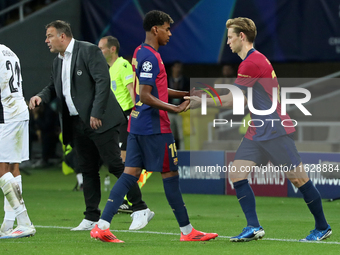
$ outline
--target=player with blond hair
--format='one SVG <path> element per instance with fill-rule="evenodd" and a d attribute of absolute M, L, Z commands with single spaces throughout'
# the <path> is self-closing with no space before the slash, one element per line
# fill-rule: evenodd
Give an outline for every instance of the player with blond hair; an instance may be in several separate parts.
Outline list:
<path fill-rule="evenodd" d="M 292 135 L 296 131 L 288 114 L 284 115 L 281 114 L 281 105 L 278 98 L 276 111 L 268 115 L 259 115 L 251 113 L 252 119 L 261 120 L 262 126 L 256 125 L 252 122 L 247 131 L 236 153 L 233 166 L 237 171 L 229 173 L 229 177 L 232 181 L 239 202 L 247 220 L 247 225 L 240 234 L 231 238 L 230 241 L 235 242 L 250 241 L 262 238 L 265 234 L 263 227 L 259 223 L 255 207 L 255 197 L 253 191 L 248 182 L 249 171 L 242 171 L 242 169 L 250 169 L 257 165 L 265 165 L 269 160 L 276 166 L 290 166 L 289 171 L 285 173 L 288 179 L 300 190 L 307 205 L 315 220 L 315 229 L 311 231 L 309 235 L 300 241 L 319 241 L 327 238 L 331 235 L 332 231 L 324 216 L 320 194 L 308 177 L 305 171 L 299 154 L 296 148 Z M 238 69 L 238 74 L 236 79 L 234 85 L 244 91 L 244 100 L 247 101 L 247 88 L 253 88 L 253 104 L 255 109 L 260 110 L 265 110 L 270 109 L 273 103 L 273 87 L 279 91 L 279 85 L 273 67 L 267 58 L 258 51 L 254 49 L 254 43 L 257 32 L 255 24 L 251 19 L 242 17 L 227 20 L 226 25 L 228 32 L 228 39 L 227 43 L 233 53 L 238 54 L 242 61 Z M 232 92 L 221 97 L 223 106 L 229 108 L 233 108 L 233 99 Z M 191 108 L 197 107 L 201 99 L 198 97 L 191 97 Z M 212 99 L 208 99 L 207 104 L 212 106 L 214 104 Z M 270 122 L 265 121 L 267 119 L 276 119 L 281 121 Z M 288 124 L 284 127 L 280 124 L 283 121 Z"/>

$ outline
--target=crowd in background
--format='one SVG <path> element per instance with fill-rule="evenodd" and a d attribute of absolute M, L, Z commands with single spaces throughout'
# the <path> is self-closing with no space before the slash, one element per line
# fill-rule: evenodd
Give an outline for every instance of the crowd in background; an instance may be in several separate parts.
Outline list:
<path fill-rule="evenodd" d="M 23 11 L 25 16 L 30 14 L 39 9 L 53 2 L 58 1 L 59 0 L 33 0 L 23 5 L 25 6 L 24 7 Z M 2 15 L 0 15 L 0 28 L 5 26 L 19 19 L 19 12 L 17 8 L 16 8 Z M 0 3 L 0 11 L 4 10 L 20 2 L 20 0 L 1 0 Z"/>

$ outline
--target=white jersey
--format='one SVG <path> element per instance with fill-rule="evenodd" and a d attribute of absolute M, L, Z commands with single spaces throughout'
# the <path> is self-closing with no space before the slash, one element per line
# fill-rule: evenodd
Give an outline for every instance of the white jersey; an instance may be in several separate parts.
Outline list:
<path fill-rule="evenodd" d="M 4 45 L 0 44 L 0 96 L 1 100 L 0 105 L 0 124 L 26 120 L 30 119 L 27 105 L 23 96 L 21 70 L 20 63 L 19 59 L 14 52 Z"/>

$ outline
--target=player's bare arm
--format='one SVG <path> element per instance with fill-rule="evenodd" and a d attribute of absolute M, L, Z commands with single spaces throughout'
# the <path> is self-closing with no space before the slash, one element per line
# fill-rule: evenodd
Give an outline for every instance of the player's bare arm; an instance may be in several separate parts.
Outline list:
<path fill-rule="evenodd" d="M 169 97 L 174 98 L 183 98 L 185 96 L 189 96 L 190 94 L 190 92 L 188 91 L 181 91 L 168 88 L 168 93 Z"/>
<path fill-rule="evenodd" d="M 233 100 L 231 92 L 226 95 L 224 95 L 220 97 L 222 102 L 222 107 L 231 109 L 233 105 Z M 190 105 L 190 109 L 194 109 L 200 107 L 202 99 L 200 98 L 202 97 L 194 96 L 185 96 L 184 99 L 189 100 L 191 101 Z M 214 107 L 215 105 L 213 98 L 207 98 L 207 104 L 208 108 L 209 106 Z"/>
<path fill-rule="evenodd" d="M 200 90 L 196 90 L 194 86 L 190 91 L 181 91 L 168 88 L 168 93 L 169 97 L 174 98 L 184 98 L 186 96 L 196 96 L 201 97 L 204 92 Z"/>
<path fill-rule="evenodd" d="M 232 109 L 233 107 L 233 100 L 232 93 L 230 92 L 226 95 L 220 96 L 220 98 L 222 102 L 222 106 L 223 108 Z M 192 101 L 190 103 L 190 109 L 194 109 L 200 107 L 201 103 L 201 97 L 195 96 L 185 96 L 184 99 Z M 214 99 L 217 100 L 218 100 L 217 96 L 216 98 L 207 98 L 207 106 L 209 107 L 213 107 L 215 106 L 215 102 Z M 245 106 L 247 101 L 245 95 L 244 97 L 244 102 Z M 245 93 L 245 91 L 242 92 Z"/>
<path fill-rule="evenodd" d="M 135 104 L 135 97 L 134 92 L 133 83 L 130 83 L 126 86 L 129 92 L 132 99 L 134 106 Z"/>
<path fill-rule="evenodd" d="M 162 101 L 155 97 L 151 94 L 152 88 L 152 86 L 148 85 L 140 85 L 140 100 L 142 103 L 158 109 L 163 110 L 174 113 L 178 113 L 184 111 L 186 108 L 188 104 L 189 106 L 190 101 L 188 100 L 177 106 Z"/>

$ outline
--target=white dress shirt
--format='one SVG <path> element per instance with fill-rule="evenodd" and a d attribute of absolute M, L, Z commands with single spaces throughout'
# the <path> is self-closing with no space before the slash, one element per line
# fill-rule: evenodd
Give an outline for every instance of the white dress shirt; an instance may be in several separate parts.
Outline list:
<path fill-rule="evenodd" d="M 75 41 L 73 37 L 65 51 L 63 56 L 59 53 L 58 57 L 63 60 L 62 69 L 62 86 L 63 94 L 65 98 L 66 104 L 69 110 L 71 116 L 74 116 L 79 115 L 71 97 L 71 66 L 72 54 L 74 46 Z"/>

